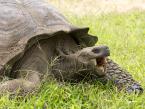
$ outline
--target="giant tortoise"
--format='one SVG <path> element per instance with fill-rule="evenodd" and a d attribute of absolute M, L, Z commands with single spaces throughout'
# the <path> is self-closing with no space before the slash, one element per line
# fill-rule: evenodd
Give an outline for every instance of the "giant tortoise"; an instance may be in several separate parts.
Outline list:
<path fill-rule="evenodd" d="M 139 83 L 134 80 L 130 74 L 121 68 L 114 62 L 110 59 L 108 57 L 110 54 L 109 48 L 105 45 L 95 46 L 98 39 L 97 36 L 93 36 L 88 34 L 89 28 L 80 28 L 75 26 L 68 22 L 68 20 L 55 9 L 46 2 L 39 0 L 0 0 L 0 77 L 9 77 L 9 80 L 1 82 L 0 87 L 0 93 L 2 94 L 7 92 L 12 93 L 16 93 L 18 89 L 21 94 L 27 94 L 32 92 L 36 90 L 40 85 L 45 75 L 49 78 L 54 79 L 58 81 L 70 82 L 74 82 L 76 83 L 82 81 L 94 80 L 98 80 L 104 83 L 112 81 L 119 90 L 125 89 L 128 92 L 142 92 L 143 90 Z"/>

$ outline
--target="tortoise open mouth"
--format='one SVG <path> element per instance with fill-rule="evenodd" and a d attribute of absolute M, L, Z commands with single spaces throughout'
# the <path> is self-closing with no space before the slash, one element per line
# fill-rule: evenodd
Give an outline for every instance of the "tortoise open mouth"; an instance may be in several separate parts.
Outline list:
<path fill-rule="evenodd" d="M 96 59 L 97 66 L 102 66 L 106 65 L 106 57 L 101 57 Z"/>
<path fill-rule="evenodd" d="M 102 76 L 100 75 L 105 75 L 106 73 L 106 66 L 107 60 L 106 62 L 106 57 L 99 57 L 101 58 L 97 58 L 96 61 L 96 65 L 97 69 L 101 70 L 100 71 L 99 75 Z"/>
<path fill-rule="evenodd" d="M 107 63 L 106 59 L 109 55 L 110 57 L 110 51 L 108 47 L 106 46 L 100 46 L 95 48 L 91 51 L 94 53 L 97 55 L 98 55 L 95 60 L 97 71 L 98 69 L 98 75 L 102 76 L 106 74 L 106 67 Z"/>

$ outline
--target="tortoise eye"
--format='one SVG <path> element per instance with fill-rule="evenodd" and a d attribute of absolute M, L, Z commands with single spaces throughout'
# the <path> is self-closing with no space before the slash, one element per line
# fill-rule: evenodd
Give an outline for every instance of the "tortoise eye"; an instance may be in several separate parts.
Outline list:
<path fill-rule="evenodd" d="M 100 53 L 102 51 L 100 49 L 96 48 L 95 48 L 91 51 L 94 53 Z"/>

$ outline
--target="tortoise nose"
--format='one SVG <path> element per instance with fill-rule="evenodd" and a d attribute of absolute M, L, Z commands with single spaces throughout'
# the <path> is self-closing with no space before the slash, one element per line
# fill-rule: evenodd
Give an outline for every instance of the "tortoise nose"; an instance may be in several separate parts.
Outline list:
<path fill-rule="evenodd" d="M 103 52 L 103 56 L 110 56 L 110 51 L 108 46 L 103 46 L 102 48 Z"/>
<path fill-rule="evenodd" d="M 110 56 L 110 51 L 108 46 L 99 46 L 95 48 L 91 51 L 97 54 L 100 53 L 103 55 L 101 56 Z"/>

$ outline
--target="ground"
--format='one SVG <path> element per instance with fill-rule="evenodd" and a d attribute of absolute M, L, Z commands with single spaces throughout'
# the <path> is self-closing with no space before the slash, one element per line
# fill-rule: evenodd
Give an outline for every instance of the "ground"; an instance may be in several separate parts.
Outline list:
<path fill-rule="evenodd" d="M 122 12 L 110 11 L 109 13 L 93 14 L 95 12 L 82 14 L 70 13 L 64 12 L 68 19 L 74 24 L 80 26 L 90 26 L 90 33 L 99 36 L 99 42 L 96 44 L 99 45 L 104 44 L 109 46 L 111 50 L 111 55 L 110 57 L 118 63 L 125 69 L 129 71 L 137 81 L 141 83 L 145 90 L 145 60 L 144 62 L 145 56 L 145 11 L 138 8 L 139 9 L 135 9 Z M 117 92 L 115 87 L 110 84 L 104 86 L 100 83 L 97 82 L 93 84 L 86 83 L 82 83 L 71 85 L 68 83 L 61 84 L 51 81 L 44 84 L 39 92 L 30 97 L 22 98 L 14 98 L 11 100 L 6 96 L 0 97 L 0 108 L 3 109 L 145 109 L 145 103 L 144 101 L 145 97 L 145 93 L 139 96 L 138 95 L 130 94 L 130 95 L 123 92 Z M 71 6 L 70 4 L 74 4 L 74 2 L 78 6 L 79 3 L 85 3 L 85 0 L 81 2 L 81 0 L 75 0 L 73 3 L 69 3 L 73 1 L 67 0 L 62 0 L 62 3 L 67 4 L 67 3 Z M 58 7 L 58 0 L 50 2 Z M 86 0 L 89 3 L 90 0 Z M 66 9 L 65 11 L 70 11 Z M 77 3 L 75 2 L 78 1 L 78 5 Z M 61 7 L 61 11 L 63 11 Z M 135 0 L 132 1 L 135 2 Z M 118 1 L 120 0 L 115 0 Z"/>

